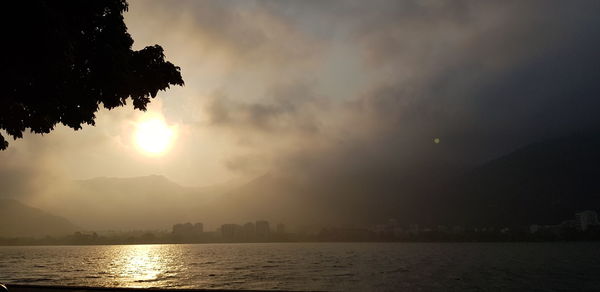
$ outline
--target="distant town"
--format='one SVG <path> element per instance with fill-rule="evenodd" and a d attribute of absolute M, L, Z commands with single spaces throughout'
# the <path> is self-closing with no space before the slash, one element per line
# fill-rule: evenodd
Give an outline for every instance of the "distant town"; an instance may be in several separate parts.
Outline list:
<path fill-rule="evenodd" d="M 47 236 L 42 238 L 25 237 L 13 238 L 0 238 L 0 245 L 94 245 L 117 244 L 172 244 L 195 243 L 255 243 L 278 242 L 392 242 L 396 241 L 413 242 L 438 242 L 533 241 L 571 241 L 600 240 L 600 224 L 596 211 L 587 210 L 574 214 L 573 218 L 567 219 L 556 225 L 541 225 L 535 224 L 521 228 L 469 227 L 457 225 L 453 226 L 440 225 L 433 227 L 422 227 L 417 224 L 403 226 L 394 219 L 390 219 L 385 223 L 368 226 L 349 226 L 327 227 L 316 230 L 290 233 L 286 231 L 286 226 L 280 223 L 273 226 L 267 220 L 260 220 L 243 224 L 224 224 L 215 230 L 205 231 L 203 223 L 179 223 L 174 225 L 170 231 L 121 231 L 99 232 L 78 232 L 62 237 Z"/>

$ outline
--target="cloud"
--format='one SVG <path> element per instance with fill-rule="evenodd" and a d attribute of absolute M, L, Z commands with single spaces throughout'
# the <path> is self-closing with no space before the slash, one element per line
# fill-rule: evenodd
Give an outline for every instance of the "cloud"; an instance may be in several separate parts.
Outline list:
<path fill-rule="evenodd" d="M 599 20 L 591 12 L 597 4 L 582 5 L 553 2 L 519 2 L 493 3 L 467 2 L 447 3 L 437 6 L 421 6 L 416 2 L 407 1 L 386 8 L 384 12 L 367 14 L 355 36 L 360 41 L 372 65 L 390 74 L 374 85 L 370 93 L 359 98 L 357 110 L 368 114 L 373 123 L 402 135 L 439 134 L 465 146 L 462 151 L 482 159 L 535 140 L 588 128 L 597 122 L 589 109 L 598 103 L 594 96 L 599 90 L 597 83 L 590 80 L 597 75 L 599 58 L 593 53 L 600 46 L 599 35 L 590 28 L 598 25 Z M 455 155 L 466 156 L 458 151 Z"/>
<path fill-rule="evenodd" d="M 596 3 L 584 5 L 560 2 L 535 2 L 420 1 L 320 2 L 284 3 L 258 1 L 262 13 L 266 13 L 303 33 L 305 39 L 319 40 L 323 55 L 335 55 L 339 44 L 357 49 L 364 71 L 351 73 L 364 76 L 365 84 L 349 97 L 327 96 L 318 88 L 338 77 L 332 74 L 308 84 L 300 78 L 291 78 L 279 93 L 256 94 L 251 99 L 239 94 L 228 94 L 231 84 L 205 106 L 211 126 L 230 130 L 231 135 L 248 139 L 253 136 L 271 142 L 282 138 L 300 140 L 310 133 L 310 141 L 317 146 L 281 147 L 275 151 L 261 143 L 247 144 L 254 152 L 281 163 L 280 172 L 291 171 L 295 161 L 314 161 L 318 166 L 323 161 L 330 161 L 329 171 L 341 173 L 351 167 L 360 172 L 369 169 L 407 169 L 421 164 L 426 169 L 432 162 L 462 165 L 477 164 L 534 141 L 593 128 L 600 122 L 593 110 L 599 103 L 595 97 L 600 89 L 592 76 L 598 76 L 599 60 L 595 53 L 600 46 L 599 36 L 592 28 L 600 23 L 593 13 Z M 297 60 L 276 59 L 297 76 L 310 76 L 312 72 L 303 67 L 293 67 Z M 264 87 L 276 87 L 280 80 L 263 79 Z M 435 146 L 432 142 L 433 137 L 440 137 L 444 143 Z M 277 36 L 265 42 L 286 40 Z M 331 170 L 337 164 L 343 169 Z M 239 46 L 252 41 L 244 40 Z"/>
<path fill-rule="evenodd" d="M 162 44 L 168 58 L 182 67 L 186 87 L 165 93 L 161 107 L 168 119 L 181 123 L 186 131 L 172 160 L 149 162 L 134 158 L 120 138 L 120 126 L 131 118 L 106 114 L 106 122 L 95 127 L 105 131 L 108 123 L 114 136 L 87 129 L 75 135 L 64 133 L 61 139 L 45 138 L 13 146 L 16 151 L 47 149 L 41 157 L 54 158 L 52 166 L 69 168 L 68 173 L 144 175 L 151 171 L 162 172 L 177 182 L 222 181 L 234 175 L 256 176 L 268 172 L 299 178 L 311 185 L 316 196 L 346 196 L 358 206 L 372 204 L 392 209 L 412 193 L 417 194 L 431 181 L 455 173 L 459 169 L 486 161 L 537 140 L 598 128 L 600 117 L 596 112 L 599 106 L 600 46 L 598 3 L 565 1 L 357 1 L 182 1 L 178 2 L 132 1 L 126 20 L 137 46 Z M 0 153 L 0 169 L 13 169 L 2 175 L 4 181 L 16 181 L 8 173 L 21 177 L 36 173 L 37 160 L 18 160 L 26 154 Z M 441 138 L 440 144 L 433 143 L 433 138 Z"/>
<path fill-rule="evenodd" d="M 344 10 L 346 14 L 335 14 L 338 29 L 351 32 L 344 41 L 350 46 L 358 45 L 365 65 L 364 73 L 371 81 L 354 97 L 342 100 L 328 96 L 329 107 L 318 116 L 327 127 L 310 138 L 318 147 L 290 147 L 274 152 L 269 149 L 261 152 L 259 143 L 256 151 L 271 158 L 276 173 L 299 178 L 310 183 L 313 192 L 336 202 L 343 200 L 357 203 L 352 212 L 379 210 L 399 211 L 402 205 L 427 191 L 432 182 L 445 179 L 468 167 L 498 157 L 526 144 L 575 132 L 596 130 L 600 124 L 600 117 L 594 113 L 600 104 L 600 84 L 593 79 L 600 74 L 600 58 L 596 53 L 600 48 L 600 35 L 593 28 L 600 24 L 593 12 L 598 4 L 530 2 L 485 3 L 470 1 L 423 5 L 418 1 L 391 2 L 381 1 L 375 3 L 353 4 L 362 9 Z M 275 118 L 290 113 L 276 106 L 269 107 L 221 103 L 218 113 L 234 113 L 221 121 L 220 125 L 243 129 L 238 135 L 248 134 L 248 125 L 254 125 L 268 142 L 282 136 L 276 127 L 287 125 Z M 439 136 L 441 143 L 432 143 Z"/>
<path fill-rule="evenodd" d="M 310 65 L 310 60 L 321 51 L 320 41 L 303 31 L 284 15 L 270 11 L 263 1 L 189 1 L 184 0 L 175 5 L 161 1 L 132 1 L 128 21 L 129 26 L 144 26 L 139 35 L 144 39 L 151 38 L 150 34 L 157 34 L 167 43 L 174 43 L 177 50 L 184 49 L 195 57 L 203 59 L 213 59 L 222 56 L 228 58 L 230 68 L 237 70 L 242 68 L 272 67 L 283 63 L 288 64 L 294 62 L 296 66 Z M 165 21 L 170 24 L 165 27 Z"/>
<path fill-rule="evenodd" d="M 309 134 L 319 132 L 319 117 L 328 107 L 328 101 L 314 95 L 308 85 L 295 83 L 287 85 L 275 85 L 266 92 L 265 97 L 258 102 L 250 103 L 232 100 L 222 94 L 217 94 L 208 107 L 207 112 L 212 125 L 234 128 L 246 131 L 250 130 L 280 135 L 299 133 Z"/>

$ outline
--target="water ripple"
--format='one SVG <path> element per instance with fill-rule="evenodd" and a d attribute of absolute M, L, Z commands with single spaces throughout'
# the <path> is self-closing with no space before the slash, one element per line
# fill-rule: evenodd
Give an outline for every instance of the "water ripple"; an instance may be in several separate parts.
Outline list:
<path fill-rule="evenodd" d="M 304 243 L 281 244 L 242 244 L 91 246 L 21 247 L 0 247 L 0 280 L 10 283 L 96 286 L 105 287 L 247 289 L 362 291 L 368 290 L 389 291 L 407 290 L 440 291 L 452 290 L 461 291 L 502 290 L 577 290 L 600 291 L 600 248 L 594 243 L 553 244 L 549 243 Z"/>

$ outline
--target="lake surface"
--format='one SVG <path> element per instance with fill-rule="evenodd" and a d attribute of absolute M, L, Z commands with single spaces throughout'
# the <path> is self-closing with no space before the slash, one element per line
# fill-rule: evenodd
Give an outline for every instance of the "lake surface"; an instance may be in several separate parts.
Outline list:
<path fill-rule="evenodd" d="M 89 246 L 52 246 L 0 247 L 0 283 L 118 287 L 210 288 L 231 289 L 326 290 L 345 291 L 577 291 L 600 291 L 600 243 L 267 243 L 261 244 L 137 245 Z"/>

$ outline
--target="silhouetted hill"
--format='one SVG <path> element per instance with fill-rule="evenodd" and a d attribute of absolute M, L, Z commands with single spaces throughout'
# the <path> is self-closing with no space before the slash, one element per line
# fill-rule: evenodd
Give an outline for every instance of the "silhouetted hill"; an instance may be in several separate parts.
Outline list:
<path fill-rule="evenodd" d="M 297 224 L 303 222 L 329 222 L 334 221 L 336 212 L 327 211 L 329 206 L 315 198 L 319 196 L 310 187 L 293 178 L 271 174 L 266 174 L 227 192 L 215 200 L 208 211 L 210 215 L 222 217 L 226 214 L 229 222 L 240 222 L 253 221 L 259 219 L 267 219 L 274 223 L 281 222 Z"/>
<path fill-rule="evenodd" d="M 289 176 L 278 174 L 267 174 L 228 192 L 214 202 L 214 210 L 232 214 L 233 218 L 265 218 L 275 222 L 283 222 L 295 225 L 319 225 L 370 224 L 385 222 L 390 218 L 395 218 L 406 224 L 415 223 L 422 219 L 421 215 L 429 212 L 416 207 L 420 198 L 420 190 L 426 188 L 433 175 L 416 172 L 398 176 L 389 173 L 382 173 L 377 179 L 367 180 L 357 177 L 361 174 L 335 173 L 318 177 L 312 176 L 305 177 Z"/>
<path fill-rule="evenodd" d="M 0 237 L 36 236 L 55 235 L 64 235 L 69 234 L 79 229 L 70 222 L 64 218 L 50 214 L 38 209 L 27 206 L 15 200 L 9 199 L 0 199 Z"/>
<path fill-rule="evenodd" d="M 600 135 L 573 135 L 568 137 L 535 143 L 517 150 L 507 155 L 487 163 L 469 172 L 457 182 L 447 187 L 448 200 L 445 204 L 449 217 L 446 219 L 459 223 L 470 223 L 474 225 L 503 225 L 507 226 L 526 225 L 534 223 L 556 223 L 572 218 L 575 212 L 588 209 L 600 210 Z"/>

